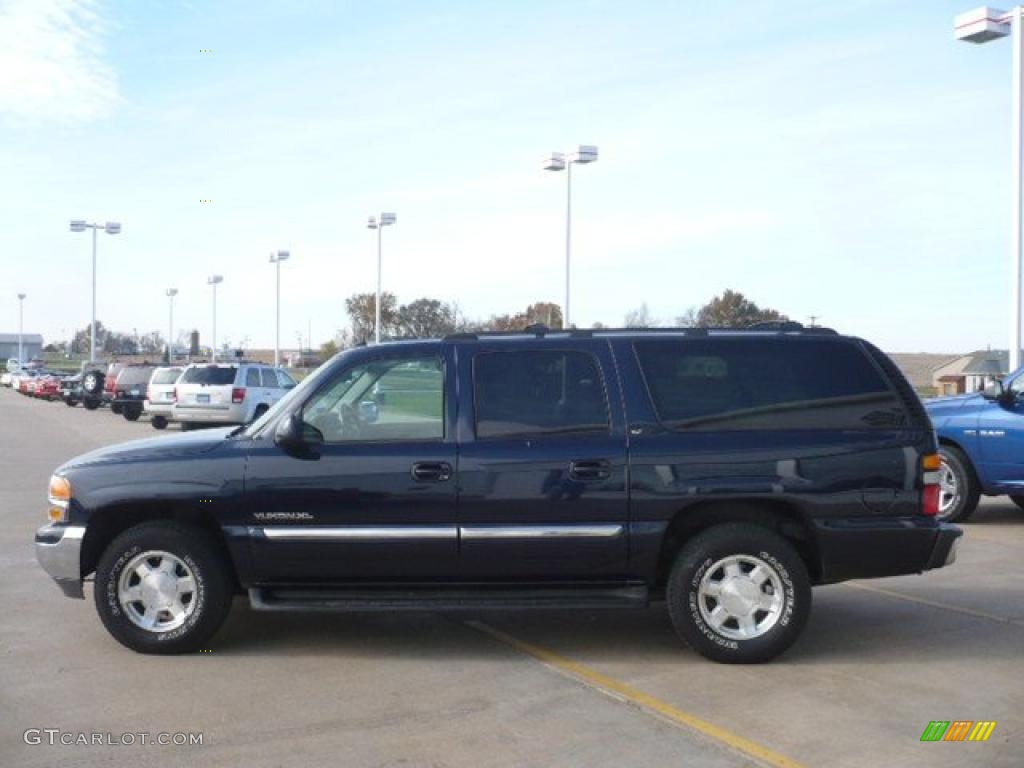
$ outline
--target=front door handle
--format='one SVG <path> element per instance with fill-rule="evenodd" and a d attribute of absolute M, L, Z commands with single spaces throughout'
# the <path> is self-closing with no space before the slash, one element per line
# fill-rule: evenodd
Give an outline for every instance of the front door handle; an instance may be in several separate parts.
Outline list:
<path fill-rule="evenodd" d="M 600 459 L 598 460 L 575 460 L 570 463 L 569 474 L 571 479 L 584 482 L 608 479 L 611 473 L 611 464 L 608 460 Z"/>
<path fill-rule="evenodd" d="M 452 468 L 450 464 L 446 462 L 417 462 L 412 465 L 411 472 L 412 478 L 417 482 L 443 482 L 450 479 L 452 472 Z"/>

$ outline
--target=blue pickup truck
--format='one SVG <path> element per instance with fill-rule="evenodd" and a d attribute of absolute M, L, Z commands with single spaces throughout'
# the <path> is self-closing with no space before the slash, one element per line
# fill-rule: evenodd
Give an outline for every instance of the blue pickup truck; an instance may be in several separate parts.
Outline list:
<path fill-rule="evenodd" d="M 1024 368 L 1002 381 L 993 383 L 982 392 L 927 400 L 925 405 L 938 436 L 941 455 L 939 519 L 951 522 L 965 521 L 974 511 L 981 495 L 1008 495 L 1019 506 L 1024 508 Z"/>

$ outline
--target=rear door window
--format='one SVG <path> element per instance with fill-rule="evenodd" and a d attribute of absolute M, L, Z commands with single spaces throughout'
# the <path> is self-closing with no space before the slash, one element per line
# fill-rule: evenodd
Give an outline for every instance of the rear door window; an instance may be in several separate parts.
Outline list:
<path fill-rule="evenodd" d="M 183 376 L 181 383 L 186 384 L 217 385 L 229 385 L 234 383 L 238 367 L 232 366 L 223 367 L 217 366 L 204 366 L 188 369 Z"/>
<path fill-rule="evenodd" d="M 510 350 L 480 353 L 474 359 L 473 373 L 474 377 L 477 437 L 482 439 L 507 437 L 590 432 L 607 433 L 610 428 L 604 384 L 596 359 L 589 353 L 577 351 L 533 350 Z"/>
<path fill-rule="evenodd" d="M 255 368 L 249 368 L 246 372 L 246 387 L 257 387 L 261 386 L 260 379 L 259 370 Z"/>
<path fill-rule="evenodd" d="M 266 388 L 279 388 L 279 386 L 276 375 L 274 370 L 270 368 L 261 369 L 261 374 L 262 386 Z"/>
<path fill-rule="evenodd" d="M 873 362 L 856 344 L 840 339 L 750 338 L 656 339 L 637 341 L 634 346 L 652 401 L 661 422 L 674 429 L 687 430 L 841 429 L 850 430 L 900 427 L 907 423 L 905 408 Z"/>

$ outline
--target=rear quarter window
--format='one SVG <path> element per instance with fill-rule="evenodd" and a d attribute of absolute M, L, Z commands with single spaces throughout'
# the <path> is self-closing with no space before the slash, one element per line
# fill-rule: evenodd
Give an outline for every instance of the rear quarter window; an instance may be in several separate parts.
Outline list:
<path fill-rule="evenodd" d="M 767 430 L 800 429 L 854 430 L 896 428 L 907 424 L 906 409 L 876 365 L 855 342 L 842 339 L 800 338 L 748 338 L 658 339 L 639 341 L 633 345 L 660 422 L 676 430 Z"/>

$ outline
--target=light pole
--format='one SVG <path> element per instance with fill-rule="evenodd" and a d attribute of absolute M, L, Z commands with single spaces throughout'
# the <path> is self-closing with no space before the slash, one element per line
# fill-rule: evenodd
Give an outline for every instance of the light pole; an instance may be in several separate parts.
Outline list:
<path fill-rule="evenodd" d="M 591 145 L 579 145 L 576 151 L 568 153 L 554 152 L 544 165 L 544 170 L 555 171 L 567 170 L 566 226 L 565 247 L 565 300 L 563 310 L 563 328 L 570 328 L 570 283 L 572 200 L 572 164 L 586 164 L 594 162 L 598 159 L 598 147 Z"/>
<path fill-rule="evenodd" d="M 1020 365 L 1022 307 L 1021 281 L 1022 275 L 1022 191 L 1024 187 L 1024 170 L 1021 165 L 1024 154 L 1024 116 L 1021 109 L 1024 104 L 1024 32 L 1022 28 L 1024 8 L 1017 6 L 1009 12 L 983 7 L 958 15 L 954 21 L 954 34 L 957 39 L 978 44 L 1013 35 L 1012 88 L 1012 177 L 1011 298 L 1011 328 L 1009 348 L 1009 370 L 1014 372 Z"/>
<path fill-rule="evenodd" d="M 168 288 L 165 293 L 169 299 L 169 323 L 168 346 L 168 364 L 173 364 L 173 306 L 174 298 L 178 293 L 178 289 L 174 288 Z"/>
<path fill-rule="evenodd" d="M 223 281 L 222 275 L 212 275 L 207 280 L 208 284 L 212 286 L 212 327 L 211 350 L 211 362 L 216 362 L 216 309 L 217 285 Z"/>
<path fill-rule="evenodd" d="M 382 231 L 385 226 L 396 224 L 396 213 L 381 213 L 379 217 L 369 216 L 367 228 L 377 230 L 377 283 L 375 307 L 375 343 L 380 344 L 381 322 L 382 278 Z"/>
<path fill-rule="evenodd" d="M 23 303 L 26 296 L 25 292 L 17 294 L 19 301 L 19 321 L 18 344 L 18 362 L 20 366 L 23 362 Z"/>
<path fill-rule="evenodd" d="M 280 250 L 275 253 L 270 253 L 269 262 L 276 264 L 276 311 L 275 334 L 274 363 L 275 367 L 279 366 L 280 332 L 280 268 L 281 262 L 290 259 L 290 254 L 288 251 Z"/>
<path fill-rule="evenodd" d="M 97 248 L 96 233 L 99 228 L 112 235 L 120 233 L 121 225 L 117 222 L 107 222 L 103 224 L 81 220 L 70 220 L 70 228 L 71 232 L 82 232 L 88 229 L 92 229 L 92 315 L 90 329 L 90 362 L 96 362 L 96 252 Z"/>

